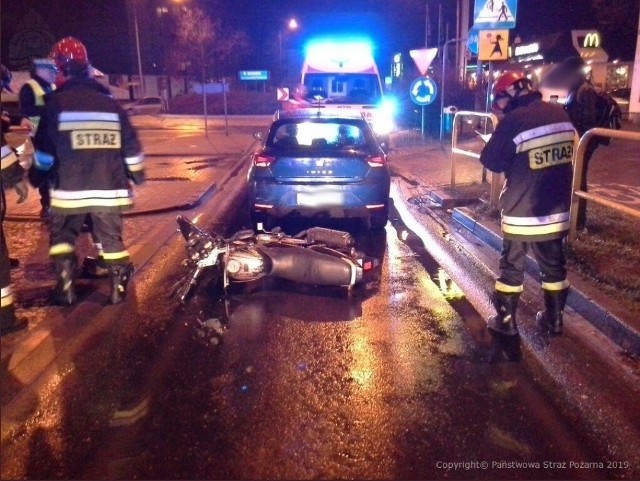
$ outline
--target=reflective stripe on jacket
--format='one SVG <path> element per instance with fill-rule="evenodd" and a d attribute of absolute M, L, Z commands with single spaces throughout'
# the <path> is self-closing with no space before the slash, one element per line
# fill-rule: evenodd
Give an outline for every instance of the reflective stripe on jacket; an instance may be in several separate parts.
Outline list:
<path fill-rule="evenodd" d="M 35 110 L 41 111 L 42 107 L 44 106 L 45 102 L 44 98 L 46 94 L 45 90 L 40 83 L 36 79 L 32 78 L 24 84 L 30 87 L 33 93 Z M 29 115 L 28 118 L 33 123 L 34 127 L 34 131 L 37 130 L 39 123 L 40 119 L 40 115 Z M 55 90 L 56 86 L 52 84 L 50 87 L 50 91 Z M 21 109 L 25 109 L 25 106 L 21 106 Z"/>
<path fill-rule="evenodd" d="M 502 212 L 502 231 L 505 238 L 516 240 L 540 241 L 562 238 L 569 230 L 569 212 L 571 197 L 572 164 L 575 142 L 577 138 L 575 130 L 566 112 L 559 106 L 543 102 L 539 93 L 535 92 L 516 99 L 518 105 L 499 122 L 494 133 L 481 153 L 480 160 L 485 167 L 494 172 L 505 174 L 505 181 L 500 197 Z"/>
<path fill-rule="evenodd" d="M 19 160 L 13 149 L 8 145 L 3 145 L 1 148 L 1 153 L 0 170 L 4 170 L 10 167 Z"/>
<path fill-rule="evenodd" d="M 121 210 L 131 205 L 130 179 L 139 184 L 144 178 L 144 158 L 138 138 L 125 113 L 105 88 L 92 79 L 71 79 L 55 92 L 48 96 L 39 128 L 34 141 L 36 151 L 34 155 L 34 168 L 51 174 L 51 205 L 54 210 L 61 213 L 103 212 Z"/>
<path fill-rule="evenodd" d="M 44 106 L 44 98 L 45 92 L 41 85 L 40 85 L 38 81 L 33 78 L 24 83 L 32 88 L 34 94 L 35 104 L 37 106 Z M 52 89 L 56 87 L 53 85 Z"/>

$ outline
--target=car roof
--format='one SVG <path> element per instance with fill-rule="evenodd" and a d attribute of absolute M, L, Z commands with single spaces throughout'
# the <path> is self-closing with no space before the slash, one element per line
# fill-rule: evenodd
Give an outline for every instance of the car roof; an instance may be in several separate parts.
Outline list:
<path fill-rule="evenodd" d="M 364 120 L 363 115 L 358 111 L 345 111 L 345 109 L 341 109 L 322 106 L 315 107 L 299 108 L 291 110 L 277 110 L 274 116 L 274 121 L 285 119 L 315 119 L 358 120 Z"/>

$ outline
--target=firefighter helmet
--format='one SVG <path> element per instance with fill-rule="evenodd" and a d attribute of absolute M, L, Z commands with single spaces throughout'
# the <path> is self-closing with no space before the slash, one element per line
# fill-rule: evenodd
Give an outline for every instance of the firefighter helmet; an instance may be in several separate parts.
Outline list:
<path fill-rule="evenodd" d="M 497 103 L 498 100 L 502 98 L 514 99 L 515 97 L 519 96 L 522 91 L 527 91 L 531 84 L 524 73 L 517 71 L 507 71 L 500 76 L 494 83 L 492 87 L 492 107 L 497 110 L 505 110 L 505 108 L 500 108 Z"/>
<path fill-rule="evenodd" d="M 85 47 L 80 41 L 73 37 L 65 37 L 56 43 L 53 47 L 49 56 L 56 64 L 59 70 L 66 75 L 73 69 L 88 69 L 89 63 L 87 52 Z"/>

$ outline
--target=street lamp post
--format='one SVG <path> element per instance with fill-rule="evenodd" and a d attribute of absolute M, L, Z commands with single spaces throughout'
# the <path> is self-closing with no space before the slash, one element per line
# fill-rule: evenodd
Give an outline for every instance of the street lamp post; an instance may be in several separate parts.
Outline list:
<path fill-rule="evenodd" d="M 284 76 L 283 73 L 284 73 L 283 50 L 283 29 L 281 26 L 278 31 L 279 60 L 279 65 L 280 81 L 282 81 Z M 287 22 L 287 31 L 295 31 L 298 27 L 298 21 L 294 18 L 290 18 Z"/>
<path fill-rule="evenodd" d="M 442 72 L 440 100 L 440 142 L 441 144 L 443 139 L 444 119 L 444 103 L 445 81 L 445 68 L 447 56 L 447 46 L 451 44 L 466 42 L 468 38 L 455 38 L 447 41 L 443 44 L 442 51 Z"/>
<path fill-rule="evenodd" d="M 139 32 L 137 12 L 137 2 L 134 0 L 133 4 L 134 22 L 134 26 L 136 42 L 137 55 L 138 71 L 140 85 L 140 89 L 143 98 L 145 96 L 145 92 L 144 81 L 142 71 L 141 51 L 140 49 Z"/>

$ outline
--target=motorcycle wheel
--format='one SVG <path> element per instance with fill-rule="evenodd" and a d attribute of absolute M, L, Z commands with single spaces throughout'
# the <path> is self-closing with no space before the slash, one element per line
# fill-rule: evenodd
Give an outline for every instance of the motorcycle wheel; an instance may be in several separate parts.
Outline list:
<path fill-rule="evenodd" d="M 191 271 L 183 276 L 174 286 L 169 297 L 176 299 L 183 305 L 187 304 L 199 291 L 206 291 L 207 295 L 216 296 L 222 295 L 224 291 L 222 284 L 222 277 L 219 273 L 218 269 L 203 271 L 195 283 L 190 282 L 193 279 Z"/>

